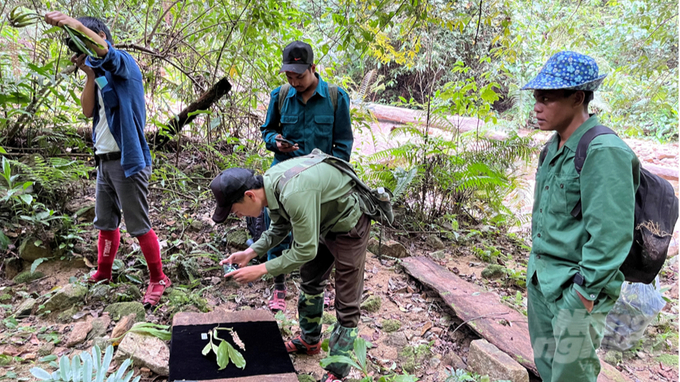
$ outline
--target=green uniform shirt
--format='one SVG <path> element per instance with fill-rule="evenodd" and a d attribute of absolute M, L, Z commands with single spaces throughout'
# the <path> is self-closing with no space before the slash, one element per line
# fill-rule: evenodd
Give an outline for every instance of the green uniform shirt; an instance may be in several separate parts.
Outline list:
<path fill-rule="evenodd" d="M 635 194 L 639 184 L 639 161 L 631 149 L 616 135 L 600 135 L 590 143 L 580 177 L 574 166 L 574 158 L 579 140 L 587 130 L 599 124 L 597 117 L 593 116 L 581 125 L 559 149 L 559 135 L 553 136 L 545 159 L 536 172 L 535 198 L 532 219 L 532 250 L 528 265 L 527 276 L 529 283 L 535 272 L 539 281 L 541 290 L 548 301 L 554 301 L 561 295 L 562 290 L 571 286 L 574 275 L 579 271 L 586 283 L 582 286 L 573 284 L 577 291 L 588 300 L 595 300 L 602 291 L 614 299 L 618 298 L 624 277 L 619 268 L 626 258 L 632 245 L 634 224 Z M 582 205 L 582 217 L 574 218 L 570 213 L 580 198 Z"/>
<path fill-rule="evenodd" d="M 356 225 L 362 213 L 355 193 L 351 192 L 355 182 L 330 164 L 320 163 L 301 172 L 287 182 L 279 194 L 277 187 L 279 181 L 287 170 L 307 160 L 307 158 L 293 158 L 280 163 L 268 170 L 263 177 L 264 185 L 271 221 L 271 225 L 251 247 L 260 257 L 277 245 L 292 231 L 294 240 L 290 249 L 284 250 L 282 256 L 265 262 L 268 273 L 274 276 L 288 273 L 316 257 L 320 238 L 330 232 L 343 233 L 351 231 Z"/>

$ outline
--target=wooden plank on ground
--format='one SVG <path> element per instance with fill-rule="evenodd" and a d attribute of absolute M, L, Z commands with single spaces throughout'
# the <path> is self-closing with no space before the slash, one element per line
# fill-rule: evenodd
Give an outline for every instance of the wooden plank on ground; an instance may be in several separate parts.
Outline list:
<path fill-rule="evenodd" d="M 447 304 L 461 320 L 465 321 L 470 328 L 535 374 L 537 370 L 533 360 L 533 354 L 530 341 L 527 319 L 524 315 L 501 303 L 499 296 L 494 293 L 485 291 L 478 286 L 464 280 L 426 257 L 410 257 L 402 260 L 402 265 L 409 274 L 424 284 L 438 292 Z M 610 382 L 629 381 L 620 372 L 610 365 L 601 360 L 602 369 L 597 382 Z"/>

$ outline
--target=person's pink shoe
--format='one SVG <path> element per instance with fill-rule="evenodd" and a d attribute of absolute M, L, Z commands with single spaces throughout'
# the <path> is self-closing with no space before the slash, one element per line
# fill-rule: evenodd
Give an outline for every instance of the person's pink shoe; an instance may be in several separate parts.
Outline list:
<path fill-rule="evenodd" d="M 157 305 L 166 288 L 172 285 L 170 280 L 166 275 L 163 279 L 158 282 L 150 282 L 149 286 L 144 297 L 142 301 L 143 304 L 153 306 Z"/>
<path fill-rule="evenodd" d="M 329 372 L 328 372 L 322 377 L 321 382 L 342 382 L 342 378 L 337 377 L 331 373 Z"/>
<path fill-rule="evenodd" d="M 97 276 L 97 273 L 94 274 L 88 278 L 87 283 L 90 284 L 95 284 L 101 282 L 103 282 L 103 284 L 110 284 L 108 283 L 112 282 L 112 277 L 108 278 L 102 277 Z"/>
<path fill-rule="evenodd" d="M 279 311 L 284 311 L 286 308 L 285 298 L 286 296 L 286 290 L 275 290 L 268 304 L 271 311 L 275 313 Z"/>

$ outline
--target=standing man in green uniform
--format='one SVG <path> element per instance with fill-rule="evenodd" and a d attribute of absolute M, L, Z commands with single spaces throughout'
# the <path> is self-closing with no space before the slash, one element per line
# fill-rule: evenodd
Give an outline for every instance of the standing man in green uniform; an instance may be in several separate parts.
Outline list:
<path fill-rule="evenodd" d="M 266 119 L 260 130 L 267 149 L 275 154 L 272 167 L 288 159 L 309 154 L 315 149 L 349 162 L 353 143 L 350 115 L 350 102 L 348 94 L 343 89 L 325 82 L 315 71 L 313 48 L 308 44 L 300 41 L 294 41 L 286 46 L 283 52 L 283 64 L 279 72 L 285 73 L 288 84 L 277 88 L 272 91 Z M 274 291 L 269 306 L 272 311 L 285 310 L 285 271 L 274 278 Z M 277 258 L 285 250 L 289 248 L 291 239 L 288 237 L 267 253 L 268 261 Z M 269 226 L 269 217 L 265 211 L 263 225 L 265 229 Z"/>
<path fill-rule="evenodd" d="M 330 337 L 330 355 L 349 355 L 358 331 L 357 327 L 360 316 L 360 303 L 363 290 L 364 266 L 370 229 L 370 218 L 362 212 L 358 193 L 352 192 L 355 181 L 332 165 L 322 162 L 311 166 L 306 163 L 308 156 L 285 161 L 269 169 L 263 176 L 255 175 L 253 171 L 235 167 L 224 171 L 210 184 L 218 205 L 212 219 L 218 223 L 223 223 L 231 212 L 239 217 L 246 216 L 256 217 L 267 207 L 271 218 L 269 229 L 248 249 L 231 255 L 219 264 L 237 264 L 239 269 L 224 275 L 242 283 L 255 281 L 265 274 L 282 275 L 300 267 L 301 282 L 298 309 L 301 334 L 285 344 L 289 353 L 317 354 L 321 351 L 322 318 L 325 283 L 335 265 L 335 284 L 336 290 L 335 307 L 338 320 Z M 284 251 L 281 256 L 255 266 L 247 266 L 249 261 L 264 254 L 287 237 L 292 231 L 293 237 L 291 248 Z M 349 373 L 349 365 L 334 363 L 327 366 L 322 382 L 338 382 Z"/>
<path fill-rule="evenodd" d="M 631 149 L 617 135 L 599 135 L 590 143 L 580 176 L 574 165 L 575 152 L 580 138 L 589 130 L 599 124 L 598 118 L 588 114 L 588 104 L 605 76 L 598 73 L 598 66 L 591 57 L 564 50 L 552 56 L 538 75 L 522 88 L 534 91 L 536 117 L 540 130 L 556 132 L 548 143 L 547 154 L 537 170 L 532 221 L 532 249 L 528 265 L 528 318 L 535 363 L 543 381 L 596 381 L 600 370 L 600 364 L 596 351 L 602 340 L 606 316 L 619 296 L 624 276 L 619 269 L 629 252 L 633 239 L 635 195 L 639 182 L 639 161 Z M 582 213 L 575 217 L 570 213 L 580 200 Z"/>

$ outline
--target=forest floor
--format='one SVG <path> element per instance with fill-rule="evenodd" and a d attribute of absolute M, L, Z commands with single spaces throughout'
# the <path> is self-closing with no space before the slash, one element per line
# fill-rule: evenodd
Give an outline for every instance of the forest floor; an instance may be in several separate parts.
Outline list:
<path fill-rule="evenodd" d="M 359 326 L 360 334 L 374 345 L 368 352 L 372 373 L 379 374 L 407 371 L 425 381 L 465 381 L 467 355 L 471 341 L 480 337 L 466 326 L 454 331 L 461 322 L 435 292 L 420 284 L 404 272 L 397 259 L 380 258 L 368 252 L 365 270 L 364 300 L 372 296 L 379 296 L 381 304 L 377 311 L 363 311 Z M 139 288 L 143 293 L 148 276 L 136 241 L 124 232 L 118 255 L 122 265 L 115 273 L 115 281 L 101 294 L 101 288 L 91 287 L 86 298 L 66 315 L 53 313 L 17 319 L 14 315 L 18 305 L 31 297 L 43 302 L 56 287 L 75 282 L 83 282 L 96 262 L 96 234 L 84 221 L 83 242 L 77 246 L 77 257 L 67 256 L 64 261 L 56 257 L 37 266 L 43 277 L 20 284 L 7 277 L 0 279 L 0 380 L 33 380 L 28 370 L 36 365 L 52 371 L 46 355 L 71 356 L 94 345 L 91 340 L 67 348 L 64 343 L 76 322 L 100 317 L 109 304 L 121 301 L 137 301 Z M 204 311 L 216 308 L 230 310 L 265 309 L 271 293 L 272 280 L 262 280 L 242 287 L 222 278 L 222 273 L 216 262 L 237 247 L 227 249 L 231 234 L 244 228 L 244 222 L 231 221 L 232 227 L 215 226 L 210 219 L 213 205 L 209 192 L 202 190 L 201 198 L 188 198 L 157 185 L 151 190 L 150 205 L 153 226 L 161 240 L 165 270 L 173 281 L 174 299 L 167 292 L 158 307 L 146 310 L 146 321 L 169 325 L 173 314 L 182 311 Z M 530 246 L 526 226 L 513 233 L 483 226 L 460 229 L 456 240 L 446 240 L 451 236 L 437 235 L 445 244 L 443 252 L 426 245 L 431 234 L 387 230 L 385 236 L 404 244 L 412 256 L 428 256 L 459 276 L 497 294 L 499 301 L 526 313 L 526 290 L 518 285 L 519 276 L 488 280 L 480 275 L 489 262 L 498 263 L 520 275 L 526 268 Z M 668 260 L 660 275 L 661 287 L 668 302 L 661 313 L 646 330 L 645 335 L 633 348 L 624 352 L 609 352 L 606 359 L 632 381 L 678 381 L 678 259 L 677 255 Z M 677 167 L 677 144 L 662 145 L 651 142 L 634 140 L 632 146 L 644 158 Z M 297 333 L 296 311 L 299 277 L 295 273 L 287 280 L 288 296 L 284 319 L 278 319 L 285 339 Z M 291 357 L 297 372 L 318 379 L 322 372 L 319 362 L 325 355 Z M 195 173 L 204 163 L 201 153 L 184 152 L 180 167 L 185 174 Z M 79 198 L 81 206 L 91 205 L 94 194 L 94 181 L 88 181 L 83 187 L 83 196 Z M 136 367 L 143 381 L 162 381 L 167 379 Z M 334 310 L 330 307 L 324 320 L 326 330 L 333 321 Z M 10 235 L 18 243 L 22 242 L 24 232 L 18 230 Z M 5 255 L 18 257 L 18 244 Z M 349 377 L 361 377 L 355 369 Z M 458 378 L 449 376 L 459 369 Z M 29 263 L 23 263 L 24 270 L 31 268 Z"/>

